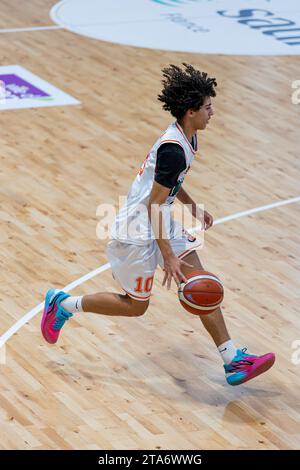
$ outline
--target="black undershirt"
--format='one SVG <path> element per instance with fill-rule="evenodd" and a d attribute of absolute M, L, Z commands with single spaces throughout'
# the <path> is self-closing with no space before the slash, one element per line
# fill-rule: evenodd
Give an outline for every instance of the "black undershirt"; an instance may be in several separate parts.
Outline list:
<path fill-rule="evenodd" d="M 160 146 L 157 152 L 157 156 L 155 172 L 155 176 L 154 178 L 156 182 L 170 189 L 176 186 L 178 178 L 180 174 L 186 167 L 186 163 L 185 154 L 183 148 L 179 144 L 173 143 L 165 143 Z"/>

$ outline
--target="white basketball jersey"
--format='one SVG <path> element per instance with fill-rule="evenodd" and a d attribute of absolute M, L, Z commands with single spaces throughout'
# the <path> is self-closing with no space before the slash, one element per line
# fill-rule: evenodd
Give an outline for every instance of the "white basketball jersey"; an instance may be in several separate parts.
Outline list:
<path fill-rule="evenodd" d="M 130 189 L 125 203 L 118 213 L 111 230 L 111 238 L 116 239 L 122 242 L 140 245 L 145 245 L 156 238 L 152 229 L 148 214 L 148 203 L 154 180 L 157 155 L 157 152 L 160 146 L 165 143 L 174 143 L 180 145 L 184 151 L 186 162 L 186 167 L 179 175 L 176 186 L 170 189 L 170 192 L 165 202 L 162 206 L 164 222 L 168 237 L 172 236 L 173 221 L 171 217 L 171 206 L 174 201 L 187 173 L 190 168 L 195 154 L 197 150 L 197 134 L 195 133 L 192 140 L 192 145 L 188 140 L 178 122 L 174 122 L 169 126 L 165 132 L 156 142 L 147 156 L 140 169 Z"/>

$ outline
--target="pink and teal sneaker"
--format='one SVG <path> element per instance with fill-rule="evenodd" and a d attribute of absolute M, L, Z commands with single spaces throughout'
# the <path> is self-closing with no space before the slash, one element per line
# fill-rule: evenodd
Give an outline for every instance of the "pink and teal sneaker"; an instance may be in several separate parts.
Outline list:
<path fill-rule="evenodd" d="M 46 294 L 44 311 L 41 323 L 41 329 L 43 336 L 47 342 L 53 344 L 57 342 L 61 329 L 66 321 L 73 315 L 61 307 L 60 303 L 71 295 L 57 289 L 50 289 Z"/>
<path fill-rule="evenodd" d="M 236 355 L 233 359 L 230 364 L 225 364 L 224 366 L 226 379 L 229 385 L 238 385 L 246 382 L 265 372 L 272 367 L 275 361 L 275 353 L 268 353 L 264 355 L 260 356 L 246 354 L 247 347 L 241 350 L 237 349 Z"/>

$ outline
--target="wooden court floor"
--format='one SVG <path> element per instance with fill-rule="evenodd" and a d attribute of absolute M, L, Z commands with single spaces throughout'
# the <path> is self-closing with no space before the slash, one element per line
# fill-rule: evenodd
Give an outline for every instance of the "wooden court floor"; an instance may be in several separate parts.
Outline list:
<path fill-rule="evenodd" d="M 161 68 L 170 63 L 190 62 L 218 79 L 218 95 L 214 101 L 215 114 L 207 130 L 199 136 L 200 148 L 192 169 L 185 181 L 185 188 L 218 219 L 245 210 L 299 196 L 299 127 L 300 107 L 291 103 L 292 82 L 299 78 L 299 57 L 241 57 L 163 52 L 116 45 L 85 38 L 63 30 L 0 33 L 1 65 L 19 64 L 81 101 L 80 106 L 0 111 L 0 244 L 0 288 L 1 336 L 29 310 L 43 301 L 45 291 L 52 286 L 62 287 L 106 263 L 106 242 L 96 238 L 97 206 L 102 203 L 118 204 L 118 195 L 125 195 L 150 147 L 171 121 L 155 99 L 160 90 Z M 157 271 L 150 307 L 144 317 L 131 319 L 79 314 L 66 326 L 56 347 L 45 344 L 40 333 L 40 313 L 6 342 L 6 361 L 0 365 L 0 449 L 298 449 L 300 444 L 299 365 L 293 358 L 295 341 L 300 340 L 299 293 L 300 218 L 298 203 L 275 208 L 217 225 L 206 234 L 204 247 L 200 256 L 206 268 L 220 276 L 225 286 L 224 313 L 234 342 L 257 354 L 274 351 L 278 360 L 268 373 L 242 386 L 232 387 L 226 384 L 219 355 L 198 319 L 186 313 L 178 303 L 175 286 L 170 292 L 161 287 L 162 273 Z M 48 0 L 34 0 L 21 6 L 18 0 L 1 1 L 0 29 L 51 24 L 48 12 L 55 2 Z M 77 295 L 101 291 L 119 290 L 109 269 L 72 291 Z"/>

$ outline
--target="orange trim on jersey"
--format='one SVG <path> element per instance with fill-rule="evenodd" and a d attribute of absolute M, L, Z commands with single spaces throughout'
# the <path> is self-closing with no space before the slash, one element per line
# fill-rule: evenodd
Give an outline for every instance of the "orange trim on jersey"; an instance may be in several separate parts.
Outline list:
<path fill-rule="evenodd" d="M 148 297 L 144 297 L 136 296 L 130 293 L 123 288 L 126 293 L 135 300 L 143 301 L 147 301 L 150 297 L 150 294 Z"/>
<path fill-rule="evenodd" d="M 175 123 L 175 124 L 177 128 L 180 132 L 190 147 L 191 151 L 195 154 L 196 152 L 187 138 L 178 122 Z"/>

